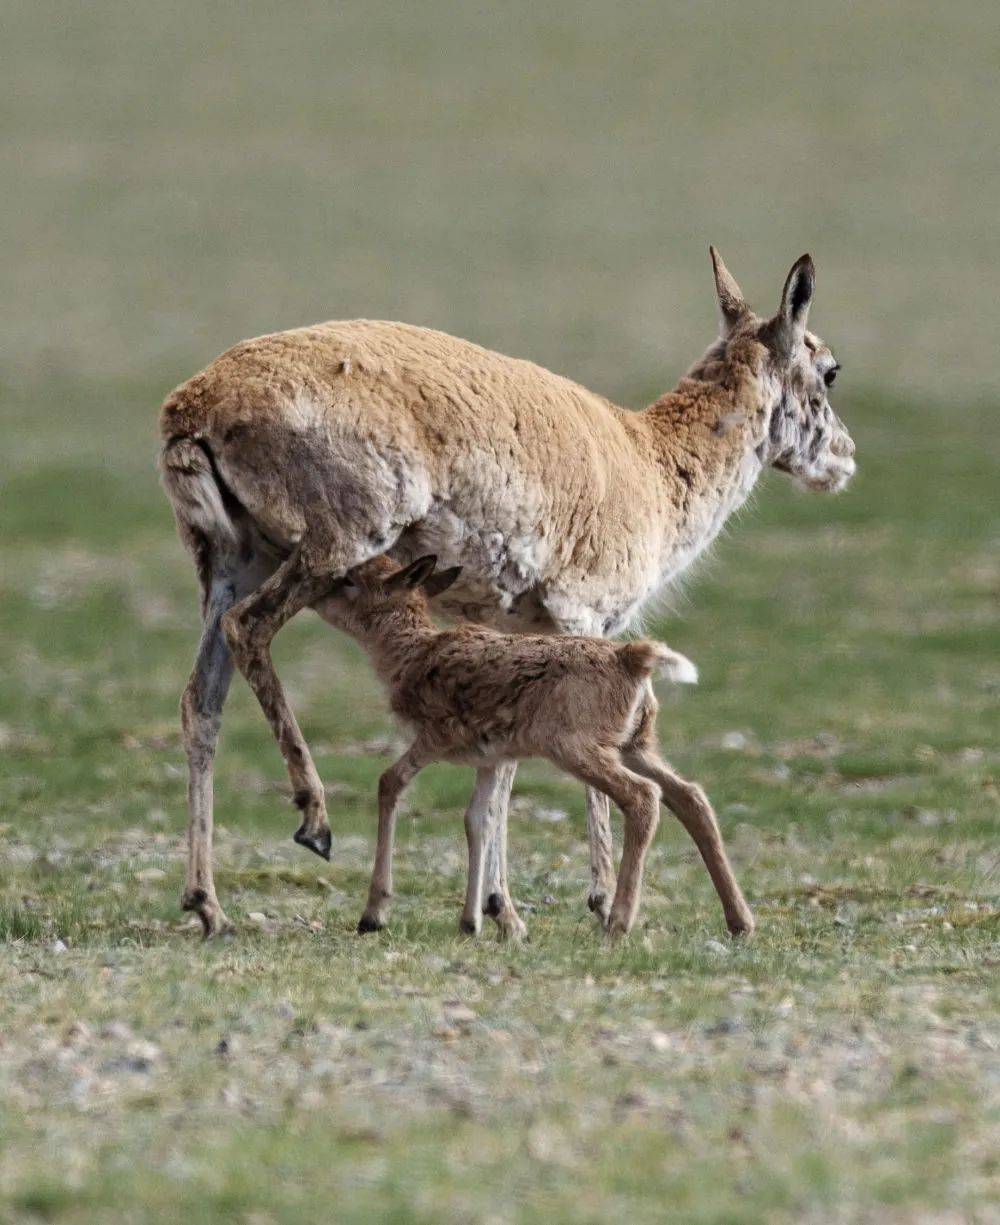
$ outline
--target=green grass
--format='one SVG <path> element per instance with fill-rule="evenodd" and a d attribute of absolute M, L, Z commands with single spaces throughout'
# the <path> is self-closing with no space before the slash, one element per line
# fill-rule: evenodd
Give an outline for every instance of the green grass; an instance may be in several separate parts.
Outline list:
<path fill-rule="evenodd" d="M 104 482 L 127 510 L 109 510 L 100 482 L 38 464 L 30 479 L 40 514 L 4 545 L 0 688 L 2 779 L 0 1183 L 10 1220 L 479 1220 L 664 1219 L 718 1221 L 974 1219 L 1000 1188 L 996 1062 L 1000 914 L 997 889 L 998 703 L 995 524 L 981 512 L 994 488 L 990 460 L 978 443 L 986 419 L 971 410 L 959 420 L 908 407 L 914 436 L 898 448 L 885 426 L 895 406 L 860 398 L 847 407 L 863 466 L 854 488 L 838 500 L 796 494 L 775 477 L 657 630 L 701 664 L 698 690 L 665 697 L 660 736 L 671 759 L 712 793 L 761 931 L 747 947 L 728 947 L 708 879 L 679 828 L 665 823 L 652 857 L 641 925 L 625 949 L 605 949 L 585 912 L 586 856 L 581 795 L 541 764 L 522 770 L 512 831 L 514 882 L 533 934 L 523 950 L 457 938 L 468 772 L 439 766 L 418 779 L 400 838 L 395 919 L 384 937 L 356 938 L 373 840 L 373 789 L 390 729 L 360 653 L 316 621 L 292 625 L 278 642 L 278 661 L 331 793 L 335 860 L 327 866 L 295 848 L 280 759 L 242 685 L 230 700 L 218 771 L 218 882 L 239 939 L 209 948 L 176 906 L 183 876 L 183 765 L 174 710 L 197 633 L 193 580 L 151 478 Z M 537 807 L 564 811 L 564 820 L 533 821 Z M 451 1021 L 456 1003 L 476 1015 Z"/>
<path fill-rule="evenodd" d="M 75 9 L 9 4 L 4 25 L 18 52 L 4 77 L 0 153 L 12 160 L 0 216 L 9 238 L 0 267 L 0 324 L 8 339 L 0 396 L 0 1221 L 65 1223 L 390 1221 L 993 1222 L 1000 1192 L 999 997 L 1000 618 L 992 311 L 998 155 L 981 118 L 995 108 L 995 10 L 973 4 L 798 5 L 793 22 L 776 6 L 550 4 L 481 11 L 436 4 L 206 10 L 185 0 L 158 8 L 103 2 Z M 217 884 L 239 938 L 209 947 L 177 905 L 183 881 L 184 767 L 175 712 L 197 640 L 196 589 L 153 474 L 156 406 L 166 390 L 239 336 L 339 314 L 407 317 L 543 361 L 633 405 L 663 389 L 712 336 L 706 243 L 717 241 L 753 299 L 776 298 L 786 265 L 811 246 L 821 270 L 815 324 L 845 362 L 838 404 L 858 443 L 859 477 L 840 499 L 797 494 L 775 476 L 652 628 L 699 663 L 698 689 L 662 695 L 664 752 L 712 795 L 760 931 L 748 945 L 730 946 L 707 875 L 677 824 L 664 822 L 651 861 L 641 924 L 625 947 L 606 949 L 586 912 L 585 824 L 580 792 L 540 764 L 521 769 L 511 827 L 513 884 L 533 936 L 523 949 L 458 939 L 469 773 L 439 766 L 418 778 L 400 829 L 394 921 L 381 937 L 356 938 L 374 840 L 373 793 L 390 727 L 366 663 L 354 646 L 307 617 L 280 635 L 275 657 L 329 788 L 335 857 L 328 866 L 296 847 L 281 760 L 244 685 L 233 687 L 217 769 Z"/>

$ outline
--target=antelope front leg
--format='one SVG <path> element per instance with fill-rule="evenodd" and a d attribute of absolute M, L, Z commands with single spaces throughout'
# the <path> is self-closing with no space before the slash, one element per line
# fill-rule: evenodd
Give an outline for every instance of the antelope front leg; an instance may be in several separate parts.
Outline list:
<path fill-rule="evenodd" d="M 478 770 L 472 804 L 479 806 L 485 833 L 485 876 L 483 912 L 493 918 L 502 938 L 517 942 L 523 940 L 527 934 L 527 927 L 518 915 L 509 891 L 507 869 L 507 825 L 508 809 L 517 763 L 512 761 Z"/>
<path fill-rule="evenodd" d="M 593 787 L 588 787 L 586 791 L 587 823 L 590 859 L 591 885 L 588 900 L 588 907 L 604 928 L 607 924 L 616 887 L 616 876 L 614 868 L 613 842 L 610 818 L 610 803 L 607 795 Z"/>
<path fill-rule="evenodd" d="M 465 814 L 465 824 L 468 852 L 468 871 L 466 896 L 459 926 L 463 934 L 477 936 L 481 930 L 487 830 L 486 825 L 489 806 L 479 798 L 481 788 L 489 785 L 490 779 L 480 780 L 481 771 L 477 770 L 476 787 Z"/>
<path fill-rule="evenodd" d="M 271 658 L 269 646 L 275 634 L 288 620 L 322 593 L 330 581 L 311 572 L 303 561 L 303 553 L 299 547 L 265 583 L 222 618 L 222 627 L 232 656 L 253 690 L 278 742 L 292 784 L 294 802 L 302 814 L 302 823 L 294 835 L 295 841 L 329 861 L 331 841 L 323 788 L 308 747 L 288 703 Z"/>
<path fill-rule="evenodd" d="M 380 776 L 378 787 L 379 820 L 377 846 L 367 904 L 357 927 L 358 934 L 363 934 L 381 930 L 385 927 L 388 917 L 388 904 L 393 894 L 392 863 L 395 830 L 399 801 L 404 789 L 429 759 L 413 747 Z"/>

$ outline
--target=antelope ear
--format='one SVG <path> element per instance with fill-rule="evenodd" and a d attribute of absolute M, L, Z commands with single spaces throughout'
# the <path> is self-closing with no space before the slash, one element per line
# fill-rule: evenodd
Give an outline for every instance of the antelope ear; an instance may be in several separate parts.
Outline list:
<path fill-rule="evenodd" d="M 428 596 L 432 598 L 439 595 L 452 586 L 461 573 L 462 566 L 456 566 L 433 573 L 423 582 L 424 589 Z"/>
<path fill-rule="evenodd" d="M 717 250 L 711 245 L 710 251 L 713 267 L 720 320 L 720 335 L 725 339 L 749 310 L 739 286 L 726 267 Z"/>
<path fill-rule="evenodd" d="M 398 570 L 385 581 L 386 589 L 397 589 L 403 586 L 413 588 L 423 584 L 433 573 L 437 563 L 437 555 L 425 555 L 415 560 L 406 566 Z"/>
<path fill-rule="evenodd" d="M 788 357 L 795 352 L 804 339 L 810 307 L 815 288 L 815 268 L 810 254 L 804 254 L 793 265 L 785 282 L 780 307 L 773 321 L 773 337 L 776 350 Z"/>

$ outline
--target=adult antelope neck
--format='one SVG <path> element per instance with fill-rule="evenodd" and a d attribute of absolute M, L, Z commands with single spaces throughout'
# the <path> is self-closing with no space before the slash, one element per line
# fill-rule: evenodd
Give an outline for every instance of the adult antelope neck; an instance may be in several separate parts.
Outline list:
<path fill-rule="evenodd" d="M 766 459 L 767 415 L 764 390 L 750 360 L 733 360 L 720 342 L 672 389 L 639 414 L 648 434 L 652 451 L 670 495 L 676 517 L 665 541 L 664 580 L 680 572 L 718 534 L 726 520 L 748 498 Z"/>

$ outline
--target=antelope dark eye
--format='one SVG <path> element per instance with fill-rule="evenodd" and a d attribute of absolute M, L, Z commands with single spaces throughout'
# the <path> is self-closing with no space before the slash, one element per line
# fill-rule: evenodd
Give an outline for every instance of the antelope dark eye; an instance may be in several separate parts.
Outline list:
<path fill-rule="evenodd" d="M 832 368 L 825 373 L 824 380 L 826 386 L 831 387 L 834 383 L 836 379 L 838 368 Z"/>

